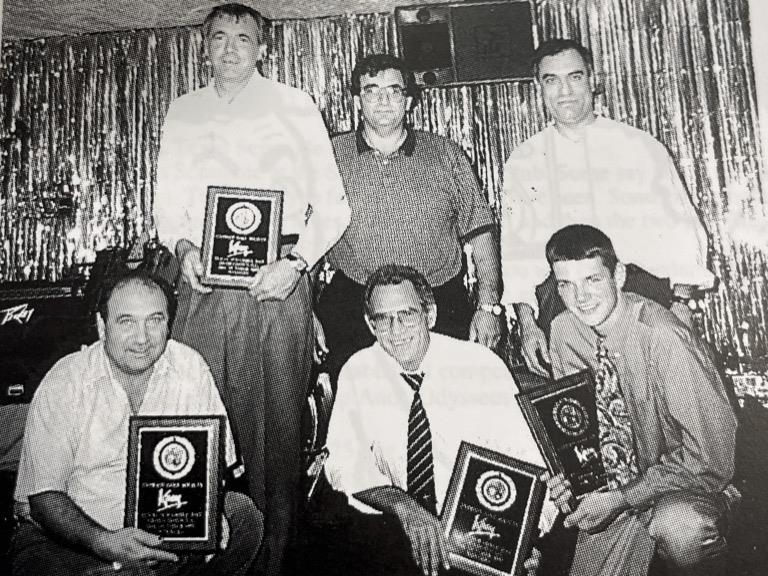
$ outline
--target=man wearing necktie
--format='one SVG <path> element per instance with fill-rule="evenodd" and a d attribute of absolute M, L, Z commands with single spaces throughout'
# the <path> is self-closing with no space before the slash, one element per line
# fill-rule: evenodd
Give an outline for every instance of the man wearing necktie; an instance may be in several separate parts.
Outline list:
<path fill-rule="evenodd" d="M 720 574 L 726 568 L 723 563 L 730 512 L 741 497 L 730 483 L 733 474 L 736 421 L 722 383 L 709 354 L 696 335 L 670 311 L 645 297 L 622 291 L 626 267 L 618 260 L 609 237 L 588 225 L 570 225 L 556 232 L 547 244 L 546 255 L 566 309 L 552 323 L 550 353 L 555 377 L 562 377 L 590 367 L 595 373 L 600 449 L 609 482 L 605 490 L 586 495 L 572 514 L 566 506 L 571 497 L 570 485 L 559 475 L 549 480 L 551 496 L 566 514 L 565 525 L 579 527 L 578 539 L 571 576 L 645 576 L 655 553 L 672 574 Z"/>
<path fill-rule="evenodd" d="M 422 274 L 407 266 L 385 265 L 372 274 L 365 287 L 365 319 L 377 343 L 354 354 L 340 372 L 338 392 L 328 432 L 329 457 L 324 471 L 332 487 L 345 494 L 353 511 L 345 547 L 337 563 L 324 568 L 324 573 L 357 574 L 435 575 L 451 569 L 439 515 L 462 439 L 541 466 L 541 455 L 514 397 L 518 388 L 502 360 L 482 345 L 431 332 L 437 312 L 431 287 Z M 547 530 L 556 510 L 548 502 L 539 527 Z M 536 551 L 525 565 L 529 572 L 535 572 L 539 557 Z"/>

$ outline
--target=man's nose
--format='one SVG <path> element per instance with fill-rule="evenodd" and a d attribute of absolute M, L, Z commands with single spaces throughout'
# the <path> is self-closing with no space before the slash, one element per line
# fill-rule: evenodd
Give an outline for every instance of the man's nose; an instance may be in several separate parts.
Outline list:
<path fill-rule="evenodd" d="M 566 78 L 560 85 L 560 91 L 562 95 L 571 95 L 574 91 L 573 87 L 571 83 L 571 80 Z"/>
<path fill-rule="evenodd" d="M 393 315 L 390 319 L 390 332 L 394 334 L 398 334 L 402 332 L 405 328 L 404 324 L 403 324 L 398 315 Z"/>
<path fill-rule="evenodd" d="M 140 342 L 144 342 L 148 340 L 148 329 L 146 325 L 141 322 L 136 323 L 136 328 L 134 332 L 134 337 L 136 341 Z"/>
<path fill-rule="evenodd" d="M 589 297 L 589 292 L 586 286 L 582 284 L 577 284 L 575 287 L 575 293 L 577 302 L 581 303 L 587 301 Z"/>

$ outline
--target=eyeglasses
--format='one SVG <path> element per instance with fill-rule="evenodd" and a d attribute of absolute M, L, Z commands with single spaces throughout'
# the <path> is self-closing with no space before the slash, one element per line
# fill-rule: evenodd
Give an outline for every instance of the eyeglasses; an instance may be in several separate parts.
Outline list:
<path fill-rule="evenodd" d="M 367 85 L 362 88 L 362 97 L 370 101 L 378 101 L 385 95 L 388 100 L 395 101 L 401 101 L 405 96 L 405 87 L 398 85 L 381 86 L 373 85 Z"/>
<path fill-rule="evenodd" d="M 409 309 L 400 310 L 390 313 L 377 313 L 373 314 L 369 317 L 375 331 L 383 333 L 391 331 L 395 318 L 403 327 L 410 328 L 418 324 L 422 317 L 422 311 L 415 308 L 407 308 Z"/>

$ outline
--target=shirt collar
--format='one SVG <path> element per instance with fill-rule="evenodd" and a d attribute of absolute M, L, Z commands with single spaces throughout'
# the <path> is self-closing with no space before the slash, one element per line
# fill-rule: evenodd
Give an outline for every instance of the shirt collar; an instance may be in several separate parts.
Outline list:
<path fill-rule="evenodd" d="M 412 156 L 415 150 L 416 141 L 415 132 L 411 126 L 405 125 L 406 137 L 405 139 L 395 154 L 403 153 L 406 156 Z M 375 151 L 368 143 L 365 138 L 363 132 L 364 123 L 361 123 L 356 131 L 356 146 L 358 154 L 361 155 L 365 153 Z"/>
<path fill-rule="evenodd" d="M 397 360 L 388 354 L 377 341 L 373 345 L 379 357 L 380 362 L 390 370 L 394 371 L 399 374 L 404 372 L 411 373 L 416 373 L 423 372 L 426 376 L 435 369 L 434 362 L 439 362 L 440 353 L 436 349 L 435 343 L 436 339 L 440 339 L 442 336 L 434 332 L 430 331 L 430 342 L 424 357 L 421 363 L 417 369 L 413 371 L 404 369 Z M 404 385 L 408 386 L 404 380 L 403 381 Z"/>
<path fill-rule="evenodd" d="M 269 81 L 263 76 L 262 76 L 257 68 L 248 82 L 238 94 L 230 101 L 220 97 L 216 89 L 213 75 L 204 89 L 207 90 L 207 97 L 214 102 L 228 105 L 239 101 L 246 94 L 257 95 L 262 93 L 266 88 L 265 84 Z"/>
<path fill-rule="evenodd" d="M 108 357 L 104 348 L 103 341 L 100 340 L 94 344 L 96 354 L 95 359 L 91 366 L 91 382 L 105 381 L 109 382 L 116 386 L 120 386 L 118 382 L 114 379 L 113 371 Z M 169 358 L 168 344 L 166 348 L 154 366 L 152 374 L 150 378 L 150 385 L 166 375 L 171 368 L 171 364 Z"/>
<path fill-rule="evenodd" d="M 621 296 L 624 300 L 624 304 L 617 317 L 606 332 L 604 340 L 606 347 L 612 351 L 620 350 L 624 348 L 624 344 L 628 336 L 634 321 L 638 319 L 642 305 L 642 301 L 637 299 L 633 293 L 623 292 Z"/>

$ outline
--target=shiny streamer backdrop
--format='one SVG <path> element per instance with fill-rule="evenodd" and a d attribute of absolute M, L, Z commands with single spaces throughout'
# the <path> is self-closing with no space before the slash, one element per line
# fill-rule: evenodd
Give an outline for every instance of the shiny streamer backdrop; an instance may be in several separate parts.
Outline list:
<path fill-rule="evenodd" d="M 95 250 L 110 246 L 128 246 L 152 230 L 151 215 L 156 157 L 162 121 L 170 99 L 208 82 L 199 28 L 178 28 L 122 32 L 9 43 L 3 45 L 0 102 L 0 280 L 57 279 L 78 263 L 93 260 Z M 768 347 L 766 325 L 766 254 L 748 244 L 733 242 L 724 225 L 728 212 L 751 218 L 767 216 L 759 182 L 761 163 L 746 0 L 538 0 L 535 5 L 539 37 L 564 36 L 577 38 L 592 48 L 604 90 L 598 103 L 605 114 L 651 132 L 669 147 L 676 159 L 713 243 L 713 267 L 721 281 L 717 291 L 706 298 L 701 326 L 706 336 L 741 369 L 765 369 Z M 396 28 L 391 14 L 374 14 L 275 22 L 267 74 L 309 92 L 319 104 L 332 134 L 354 128 L 357 120 L 347 86 L 357 57 L 375 51 L 397 51 Z M 415 126 L 453 137 L 469 154 L 493 206 L 498 207 L 503 163 L 512 148 L 545 125 L 540 97 L 530 80 L 428 89 L 412 114 Z"/>

